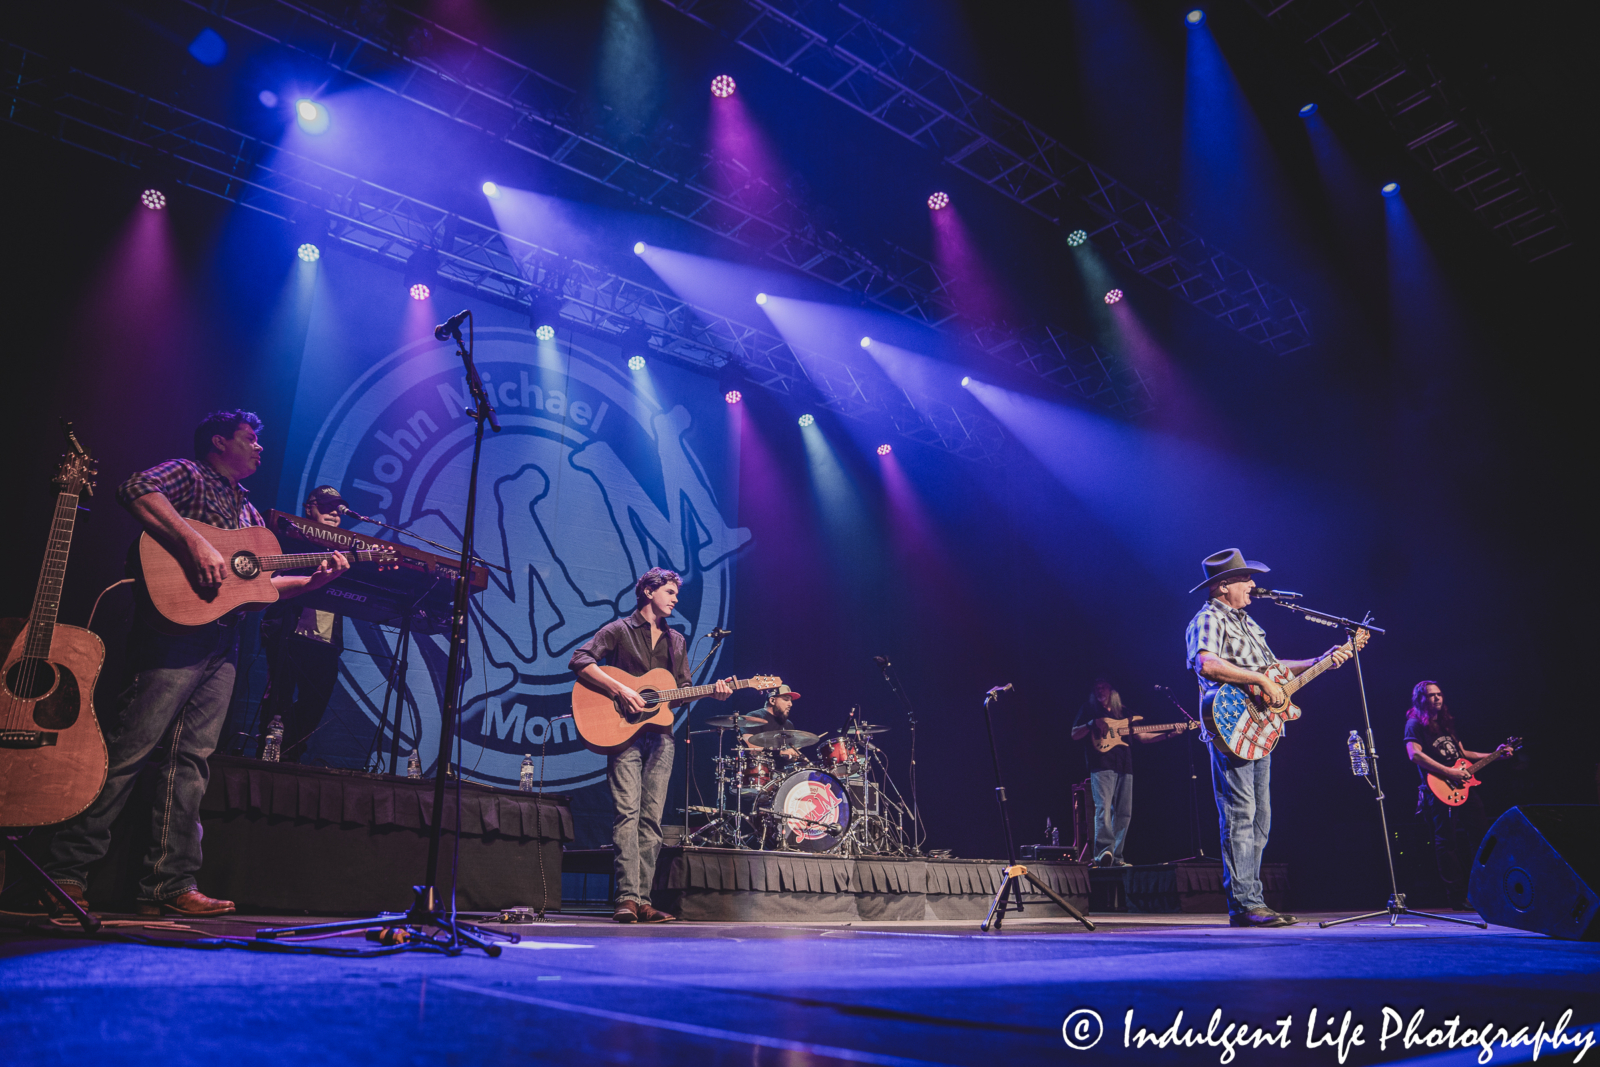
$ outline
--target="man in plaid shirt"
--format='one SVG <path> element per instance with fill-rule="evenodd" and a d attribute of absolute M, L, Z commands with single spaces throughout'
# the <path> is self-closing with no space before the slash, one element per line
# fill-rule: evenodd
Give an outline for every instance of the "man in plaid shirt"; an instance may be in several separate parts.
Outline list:
<path fill-rule="evenodd" d="M 1277 662 L 1296 676 L 1318 659 L 1279 661 L 1268 647 L 1263 629 L 1247 614 L 1256 575 L 1271 570 L 1261 563 L 1246 560 L 1239 549 L 1227 549 L 1201 561 L 1205 578 L 1191 593 L 1207 590 L 1208 600 L 1191 621 L 1186 631 L 1187 665 L 1196 671 L 1208 701 L 1222 684 L 1259 687 L 1265 703 L 1276 708 L 1287 700 L 1285 693 L 1264 671 Z M 1271 927 L 1294 925 L 1296 919 L 1266 907 L 1260 875 L 1261 861 L 1270 830 L 1270 752 L 1256 760 L 1241 759 L 1214 742 L 1211 748 L 1213 785 L 1218 808 L 1224 883 L 1232 926 Z M 1331 651 L 1336 668 L 1351 655 L 1337 647 Z"/>
<path fill-rule="evenodd" d="M 108 734 L 109 769 L 105 786 L 90 807 L 56 833 L 46 865 L 54 880 L 82 904 L 88 866 L 106 854 L 112 826 L 156 746 L 168 739 L 152 817 L 152 841 L 140 890 L 140 914 L 200 917 L 232 913 L 233 903 L 208 897 L 197 889 L 195 877 L 201 863 L 200 801 L 208 780 L 208 759 L 216 746 L 234 686 L 240 612 L 175 635 L 157 627 L 152 608 L 143 597 L 128 641 L 132 683 L 121 695 L 119 714 Z M 239 482 L 255 472 L 261 463 L 260 419 L 250 411 L 234 410 L 210 413 L 194 431 L 195 460 L 174 459 L 133 475 L 118 488 L 118 498 L 150 535 L 187 562 L 196 586 L 218 586 L 228 573 L 221 554 L 184 519 L 232 530 L 265 524 Z M 330 583 L 349 567 L 342 554 L 310 576 L 274 576 L 272 582 L 282 598 L 292 597 Z"/>

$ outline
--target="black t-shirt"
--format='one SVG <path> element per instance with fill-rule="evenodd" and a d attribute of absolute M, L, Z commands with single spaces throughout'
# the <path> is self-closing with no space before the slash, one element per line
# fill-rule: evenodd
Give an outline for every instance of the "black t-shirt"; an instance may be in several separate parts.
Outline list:
<path fill-rule="evenodd" d="M 1092 732 L 1083 739 L 1086 763 L 1089 771 L 1112 770 L 1125 774 L 1132 774 L 1131 748 L 1126 745 L 1118 745 L 1104 753 L 1099 752 L 1092 743 L 1093 736 Z M 1111 713 L 1093 699 L 1085 703 L 1078 713 L 1073 723 L 1073 730 L 1087 725 L 1097 718 L 1111 717 Z M 1126 718 L 1130 715 L 1125 707 L 1119 717 Z"/>
<path fill-rule="evenodd" d="M 1443 732 L 1426 724 L 1415 716 L 1408 716 L 1405 732 L 1405 742 L 1417 742 L 1430 757 L 1447 767 L 1451 767 L 1464 756 L 1458 739 L 1453 733 Z M 1428 772 L 1425 768 L 1417 766 L 1422 781 L 1426 783 Z"/>

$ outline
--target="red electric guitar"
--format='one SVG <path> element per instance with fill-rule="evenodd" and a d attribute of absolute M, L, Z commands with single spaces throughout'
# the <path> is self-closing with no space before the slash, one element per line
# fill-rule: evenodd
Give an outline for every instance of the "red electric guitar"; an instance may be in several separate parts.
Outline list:
<path fill-rule="evenodd" d="M 1522 747 L 1522 738 L 1510 737 L 1492 753 L 1475 763 L 1464 757 L 1458 758 L 1452 769 L 1468 771 L 1469 778 L 1459 786 L 1430 773 L 1427 778 L 1429 788 L 1440 801 L 1449 806 L 1459 806 L 1467 801 L 1471 787 L 1483 784 L 1476 776 L 1477 772 L 1498 759 L 1506 758 Z M 1508 745 L 1512 753 L 1501 751 Z"/>

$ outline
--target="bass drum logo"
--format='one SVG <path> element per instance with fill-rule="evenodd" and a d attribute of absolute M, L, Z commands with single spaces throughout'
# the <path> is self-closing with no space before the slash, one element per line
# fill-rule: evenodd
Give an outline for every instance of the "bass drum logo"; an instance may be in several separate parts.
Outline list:
<path fill-rule="evenodd" d="M 712 483 L 685 438 L 693 420 L 683 406 L 664 407 L 647 389 L 638 389 L 579 337 L 541 343 L 526 329 L 479 329 L 475 358 L 504 430 L 486 433 L 479 476 L 476 546 L 479 557 L 493 564 L 487 589 L 473 598 L 461 722 L 461 765 L 469 777 L 500 785 L 516 784 L 525 752 L 543 760 L 546 788 L 571 791 L 603 781 L 606 759 L 585 749 L 570 719 L 570 653 L 602 625 L 634 611 L 633 584 L 651 566 L 669 567 L 684 577 L 674 625 L 684 630 L 693 651 L 701 634 L 730 622 L 732 559 L 751 535 L 725 524 Z M 444 545 L 460 546 L 474 429 L 462 365 L 453 348 L 428 339 L 399 348 L 362 374 L 324 419 L 302 474 L 299 496 L 320 483 L 339 487 L 358 511 Z M 398 739 L 402 759 L 414 747 L 429 759 L 436 751 L 448 635 L 413 635 L 405 669 L 409 699 Z M 345 618 L 341 684 L 373 724 L 377 724 L 397 638 L 394 630 Z M 356 531 L 401 541 L 440 555 L 454 555 L 384 530 L 357 526 Z M 696 680 L 715 678 L 716 656 L 705 662 Z"/>

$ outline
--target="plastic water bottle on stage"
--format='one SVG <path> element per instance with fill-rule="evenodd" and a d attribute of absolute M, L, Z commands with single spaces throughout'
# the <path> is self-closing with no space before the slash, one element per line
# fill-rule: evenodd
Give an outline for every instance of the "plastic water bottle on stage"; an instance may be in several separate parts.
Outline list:
<path fill-rule="evenodd" d="M 284 727 L 280 716 L 275 715 L 269 722 L 267 739 L 263 748 L 262 757 L 263 761 L 276 762 L 280 761 Z"/>
<path fill-rule="evenodd" d="M 519 789 L 524 792 L 534 792 L 534 765 L 530 754 L 525 754 L 520 771 Z"/>
<path fill-rule="evenodd" d="M 420 779 L 422 776 L 422 771 L 420 757 L 417 750 L 413 748 L 408 759 L 407 772 L 407 778 Z"/>
<path fill-rule="evenodd" d="M 1368 763 L 1365 748 L 1359 733 L 1355 730 L 1351 730 L 1348 741 L 1351 770 L 1353 775 L 1364 776 L 1369 773 Z"/>

